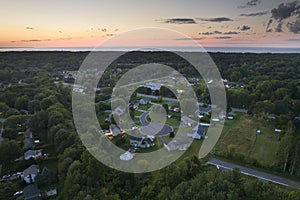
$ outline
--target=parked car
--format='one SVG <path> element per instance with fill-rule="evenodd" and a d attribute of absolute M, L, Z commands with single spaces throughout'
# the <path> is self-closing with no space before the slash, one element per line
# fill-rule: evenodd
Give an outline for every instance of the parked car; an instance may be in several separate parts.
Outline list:
<path fill-rule="evenodd" d="M 17 196 L 23 194 L 23 191 L 21 190 L 22 191 L 18 191 L 14 193 L 14 196 Z"/>

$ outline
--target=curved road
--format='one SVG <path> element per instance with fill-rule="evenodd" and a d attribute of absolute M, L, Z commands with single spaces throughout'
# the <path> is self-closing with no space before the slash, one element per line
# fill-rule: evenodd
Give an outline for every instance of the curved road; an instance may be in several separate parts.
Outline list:
<path fill-rule="evenodd" d="M 154 135 L 158 137 L 162 142 L 162 143 L 166 144 L 170 142 L 168 141 L 162 137 L 170 133 L 173 129 L 172 127 L 166 124 L 165 124 L 162 126 L 161 124 L 151 123 L 147 120 L 147 117 L 149 113 L 149 111 L 146 112 L 145 112 L 140 116 L 140 120 L 142 125 L 141 131 L 148 135 Z"/>
<path fill-rule="evenodd" d="M 145 112 L 140 116 L 140 119 L 142 126 L 147 126 L 151 123 L 147 121 L 147 117 L 149 113 L 149 111 Z"/>
<path fill-rule="evenodd" d="M 235 168 L 238 168 L 242 174 L 255 177 L 263 181 L 271 182 L 285 186 L 296 186 L 299 190 L 300 188 L 300 182 L 291 180 L 289 179 L 278 176 L 271 174 L 259 171 L 245 167 L 231 163 L 219 160 L 214 158 L 210 158 L 208 162 L 210 164 L 217 166 L 219 169 L 224 170 L 231 170 Z"/>

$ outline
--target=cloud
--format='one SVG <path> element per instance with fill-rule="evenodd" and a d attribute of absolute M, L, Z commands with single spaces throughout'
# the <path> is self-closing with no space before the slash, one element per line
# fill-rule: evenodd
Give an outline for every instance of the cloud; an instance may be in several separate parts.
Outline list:
<path fill-rule="evenodd" d="M 217 30 L 213 32 L 207 32 L 199 33 L 200 36 L 200 34 L 203 35 L 213 35 L 217 34 L 230 35 L 234 35 L 239 34 L 239 32 L 233 31 L 224 32 L 218 31 Z"/>
<path fill-rule="evenodd" d="M 25 29 L 30 30 L 35 30 L 35 28 L 33 27 L 25 27 Z"/>
<path fill-rule="evenodd" d="M 276 32 L 283 32 L 282 27 L 282 23 L 279 23 L 275 29 Z"/>
<path fill-rule="evenodd" d="M 266 32 L 268 33 L 272 32 L 272 29 L 267 29 Z"/>
<path fill-rule="evenodd" d="M 251 29 L 251 27 L 246 25 L 241 26 L 243 27 L 238 27 L 239 30 L 243 31 L 247 31 Z"/>
<path fill-rule="evenodd" d="M 65 40 L 70 40 L 73 38 L 69 37 L 68 38 L 64 38 L 52 39 L 34 39 L 24 40 L 10 41 L 11 43 L 15 43 L 19 42 L 23 43 L 34 42 L 41 42 L 50 41 Z"/>
<path fill-rule="evenodd" d="M 266 29 L 266 32 L 272 32 L 272 29 L 269 28 L 273 22 L 273 20 L 271 18 L 268 22 Z"/>
<path fill-rule="evenodd" d="M 300 42 L 300 38 L 292 38 L 285 40 L 286 41 L 296 42 Z"/>
<path fill-rule="evenodd" d="M 213 35 L 215 33 L 213 32 L 202 32 L 204 33 L 200 33 L 198 34 L 207 35 Z"/>
<path fill-rule="evenodd" d="M 232 31 L 228 31 L 230 32 L 225 32 L 222 34 L 227 35 L 235 35 L 240 33 L 241 32 Z"/>
<path fill-rule="evenodd" d="M 215 30 L 217 31 L 211 32 L 206 32 L 200 33 L 198 34 L 207 35 L 220 34 L 222 34 L 222 32 Z"/>
<path fill-rule="evenodd" d="M 172 18 L 168 19 L 158 20 L 159 21 L 163 21 L 163 23 L 176 24 L 196 24 L 196 21 L 194 19 L 190 18 Z"/>
<path fill-rule="evenodd" d="M 72 40 L 72 38 L 70 37 L 66 37 L 68 38 L 59 38 L 59 40 Z"/>
<path fill-rule="evenodd" d="M 198 38 L 175 38 L 174 40 L 182 41 L 193 40 L 202 40 L 207 39 L 205 37 L 202 37 Z"/>
<path fill-rule="evenodd" d="M 268 11 L 262 11 L 260 12 L 252 13 L 244 14 L 240 14 L 240 16 L 246 17 L 250 17 L 261 16 L 265 15 L 269 13 Z"/>
<path fill-rule="evenodd" d="M 288 23 L 287 26 L 290 32 L 292 32 L 296 34 L 300 34 L 300 18 L 296 20 L 296 21 Z"/>
<path fill-rule="evenodd" d="M 38 42 L 47 41 L 51 41 L 51 39 L 41 39 L 43 40 L 37 39 L 31 39 L 29 40 L 23 40 L 15 41 L 11 41 L 12 43 L 19 42 Z"/>
<path fill-rule="evenodd" d="M 214 18 L 196 18 L 201 21 L 214 22 L 226 22 L 233 21 L 233 20 L 227 17 L 218 17 Z"/>
<path fill-rule="evenodd" d="M 218 37 L 215 37 L 215 39 L 231 39 L 233 37 L 229 36 L 222 36 Z"/>
<path fill-rule="evenodd" d="M 300 5 L 298 5 L 298 1 L 290 3 L 283 4 L 285 3 L 281 3 L 278 7 L 271 10 L 272 18 L 273 18 L 280 21 L 284 19 L 286 19 L 292 16 L 300 11 Z"/>
<path fill-rule="evenodd" d="M 287 29 L 291 32 L 295 34 L 300 34 L 300 5 L 299 1 L 293 1 L 295 2 L 285 3 L 281 3 L 277 8 L 273 8 L 271 11 L 271 17 L 268 23 L 266 28 L 266 32 L 272 32 L 273 30 L 276 32 L 283 32 L 283 27 L 287 27 Z M 272 24 L 274 24 L 273 28 L 270 28 Z"/>
<path fill-rule="evenodd" d="M 251 0 L 247 2 L 246 5 L 238 6 L 239 9 L 249 8 L 250 7 L 254 7 L 258 6 L 261 2 L 261 0 Z"/>

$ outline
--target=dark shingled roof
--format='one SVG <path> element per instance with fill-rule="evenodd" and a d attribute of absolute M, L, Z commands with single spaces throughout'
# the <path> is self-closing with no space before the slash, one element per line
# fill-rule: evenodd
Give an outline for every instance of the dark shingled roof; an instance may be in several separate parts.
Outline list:
<path fill-rule="evenodd" d="M 37 186 L 38 185 L 32 184 L 30 185 L 29 185 L 23 189 L 23 192 L 24 200 L 39 200 L 41 199 L 41 195 L 40 191 Z"/>

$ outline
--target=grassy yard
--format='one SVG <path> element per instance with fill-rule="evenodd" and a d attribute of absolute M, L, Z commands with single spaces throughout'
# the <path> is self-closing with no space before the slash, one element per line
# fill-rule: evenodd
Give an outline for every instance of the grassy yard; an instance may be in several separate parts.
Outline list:
<path fill-rule="evenodd" d="M 148 104 L 146 105 L 139 105 L 139 109 L 141 110 L 145 110 L 146 112 L 150 107 L 151 109 L 152 104 Z"/>
<path fill-rule="evenodd" d="M 140 116 L 144 113 L 136 110 L 134 112 L 135 117 L 136 116 Z"/>
<path fill-rule="evenodd" d="M 265 122 L 257 120 L 251 116 L 242 114 L 238 114 L 235 119 L 230 121 L 226 121 L 221 137 L 218 142 L 214 150 L 225 152 L 228 152 L 229 144 L 234 148 L 234 152 L 241 154 L 247 159 L 253 159 L 257 160 L 260 164 L 271 166 L 276 164 L 277 156 L 277 151 L 279 150 L 279 146 L 280 142 L 277 141 L 277 134 L 273 131 L 274 129 Z M 261 129 L 262 133 L 261 135 L 257 135 L 256 132 L 257 129 Z"/>

